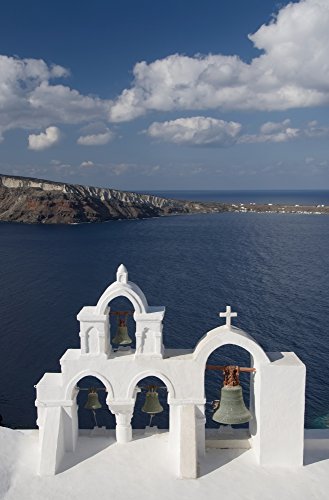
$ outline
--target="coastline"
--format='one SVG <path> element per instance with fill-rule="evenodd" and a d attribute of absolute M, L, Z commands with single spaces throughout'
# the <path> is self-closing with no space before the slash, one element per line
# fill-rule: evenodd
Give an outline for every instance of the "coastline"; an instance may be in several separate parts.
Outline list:
<path fill-rule="evenodd" d="M 0 221 L 33 224 L 73 224 L 103 222 L 114 220 L 120 220 L 156 218 L 161 216 L 209 213 L 235 212 L 240 213 L 283 213 L 325 215 L 329 214 L 329 204 L 283 203 L 270 203 L 270 198 L 267 203 L 251 201 L 230 202 L 219 199 L 215 201 L 208 199 L 197 201 L 199 195 L 195 192 L 195 199 L 183 199 L 184 192 L 179 193 L 181 199 L 118 190 L 110 188 L 102 188 L 63 183 L 58 183 L 41 179 L 0 175 Z"/>

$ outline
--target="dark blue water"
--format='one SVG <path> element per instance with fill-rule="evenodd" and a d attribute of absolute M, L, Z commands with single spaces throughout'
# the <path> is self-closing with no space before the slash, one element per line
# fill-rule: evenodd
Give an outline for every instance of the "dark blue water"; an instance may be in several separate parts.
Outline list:
<path fill-rule="evenodd" d="M 151 305 L 165 305 L 164 340 L 166 347 L 192 349 L 205 332 L 221 323 L 218 314 L 228 303 L 239 312 L 235 324 L 252 334 L 267 351 L 295 351 L 307 366 L 306 423 L 307 427 L 328 425 L 329 404 L 328 363 L 329 356 L 328 317 L 329 289 L 329 216 L 281 214 L 251 214 L 225 213 L 213 214 L 66 226 L 0 224 L 0 411 L 7 425 L 33 427 L 36 419 L 34 386 L 45 372 L 59 371 L 59 359 L 66 349 L 79 347 L 79 325 L 74 317 L 84 305 L 94 305 L 105 288 L 114 279 L 117 266 L 122 262 L 127 266 L 130 278 L 142 288 Z M 211 360 L 220 363 L 244 364 L 249 362 L 243 350 L 226 348 L 216 351 Z M 206 375 L 206 393 L 209 400 L 219 398 L 219 376 L 213 372 Z M 146 415 L 141 413 L 142 399 L 139 395 L 138 409 L 134 416 L 134 425 L 138 427 L 146 424 Z M 103 411 L 101 416 L 110 427 L 114 422 L 111 415 Z M 161 427 L 166 425 L 166 414 L 157 417 Z M 84 419 L 91 418 L 87 410 L 81 409 Z M 248 387 L 248 376 L 244 375 L 243 386 Z M 165 406 L 165 394 L 160 398 Z"/>
<path fill-rule="evenodd" d="M 215 202 L 235 203 L 233 202 L 268 204 L 266 203 L 279 204 L 289 204 L 293 205 L 298 204 L 303 205 L 329 205 L 329 190 L 243 190 L 239 191 L 235 190 L 209 190 L 199 191 L 185 190 L 183 191 L 175 190 L 169 191 L 153 191 L 152 194 L 164 197 L 178 199 L 193 200 L 206 202 L 217 201 Z"/>

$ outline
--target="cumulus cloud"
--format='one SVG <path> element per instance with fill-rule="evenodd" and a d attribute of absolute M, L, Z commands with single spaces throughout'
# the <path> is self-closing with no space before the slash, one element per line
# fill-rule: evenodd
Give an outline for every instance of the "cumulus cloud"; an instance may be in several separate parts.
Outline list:
<path fill-rule="evenodd" d="M 271 134 L 280 132 L 287 129 L 290 125 L 291 122 L 290 119 L 285 119 L 284 121 L 280 122 L 267 122 L 260 126 L 260 132 L 263 134 Z"/>
<path fill-rule="evenodd" d="M 95 146 L 104 145 L 111 141 L 114 137 L 114 133 L 108 129 L 105 130 L 107 131 L 100 133 L 96 134 L 92 134 L 81 136 L 77 139 L 77 143 L 80 145 L 87 146 Z"/>
<path fill-rule="evenodd" d="M 234 122 L 228 122 L 221 120 L 208 117 L 198 116 L 187 118 L 181 118 L 174 120 L 163 122 L 153 122 L 146 131 L 149 136 L 178 144 L 182 144 L 200 146 L 222 146 L 220 147 L 230 146 L 235 143 L 240 132 L 241 128 L 241 124 Z"/>
<path fill-rule="evenodd" d="M 83 95 L 76 90 L 62 84 L 54 84 L 53 80 L 69 76 L 69 71 L 61 66 L 57 65 L 48 65 L 44 60 L 30 59 L 23 59 L 5 56 L 0 56 L 0 139 L 5 131 L 16 128 L 33 129 L 47 127 L 53 123 L 61 123 L 74 124 L 86 122 L 92 120 L 108 120 L 109 110 L 111 106 L 111 101 Z"/>
<path fill-rule="evenodd" d="M 302 136 L 304 131 L 298 128 L 291 127 L 291 122 L 289 118 L 281 122 L 267 122 L 263 124 L 260 128 L 260 134 L 246 134 L 240 137 L 239 140 L 240 143 L 260 143 L 269 142 L 280 143 L 290 141 L 288 140 L 296 139 Z"/>
<path fill-rule="evenodd" d="M 153 122 L 145 132 L 150 136 L 161 140 L 181 145 L 198 146 L 228 147 L 235 144 L 262 143 L 281 143 L 302 138 L 314 138 L 329 137 L 329 127 L 319 125 L 316 121 L 312 121 L 302 128 L 293 127 L 290 119 L 286 119 L 280 122 L 267 122 L 261 125 L 258 132 L 254 134 L 249 134 L 243 133 L 243 128 L 241 124 L 236 122 L 228 122 L 213 118 L 201 116 L 186 118 L 179 118 L 174 120 L 162 122 Z"/>
<path fill-rule="evenodd" d="M 45 132 L 38 134 L 33 134 L 29 135 L 28 140 L 28 146 L 30 150 L 40 151 L 48 148 L 54 145 L 59 142 L 61 136 L 59 128 L 54 126 L 46 128 Z"/>
<path fill-rule="evenodd" d="M 131 88 L 124 90 L 109 111 L 112 121 L 118 122 L 131 120 L 151 110 L 160 111 L 210 109 L 219 108 L 227 110 L 282 110 L 323 105 L 329 103 L 329 67 L 328 63 L 329 35 L 329 0 L 302 0 L 298 3 L 291 3 L 282 8 L 270 24 L 261 26 L 257 32 L 249 36 L 250 41 L 263 53 L 248 63 L 243 62 L 238 56 L 210 55 L 198 55 L 191 57 L 175 54 L 148 64 L 144 60 L 134 66 L 134 80 Z"/>
<path fill-rule="evenodd" d="M 287 119 L 281 122 L 267 122 L 262 125 L 258 134 L 246 134 L 239 137 L 238 142 L 243 143 L 260 143 L 269 142 L 280 143 L 301 138 L 318 138 L 329 137 L 329 127 L 317 125 L 319 124 L 315 121 L 311 121 L 304 128 L 296 128 L 291 126 L 291 119 Z"/>

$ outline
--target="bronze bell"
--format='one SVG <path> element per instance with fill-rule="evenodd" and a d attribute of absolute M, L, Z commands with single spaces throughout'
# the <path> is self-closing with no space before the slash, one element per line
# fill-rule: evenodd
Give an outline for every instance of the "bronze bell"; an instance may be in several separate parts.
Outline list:
<path fill-rule="evenodd" d="M 159 401 L 158 394 L 155 387 L 151 386 L 146 394 L 146 397 L 144 405 L 142 408 L 142 411 L 151 415 L 154 415 L 163 411 L 163 408 Z"/>
<path fill-rule="evenodd" d="M 126 323 L 124 319 L 120 319 L 119 322 L 116 334 L 112 341 L 114 345 L 128 345 L 132 343 L 132 339 L 129 337 L 128 330 Z"/>
<path fill-rule="evenodd" d="M 244 403 L 242 391 L 242 388 L 239 384 L 234 386 L 226 386 L 222 387 L 221 392 L 221 398 L 219 408 L 215 412 L 213 416 L 213 420 L 219 423 L 232 425 L 233 424 L 240 424 L 248 422 L 253 418 L 250 412 L 247 408 Z"/>
<path fill-rule="evenodd" d="M 90 388 L 88 394 L 88 398 L 86 403 L 84 407 L 85 408 L 93 411 L 102 407 L 102 406 L 99 400 L 97 390 L 96 388 Z"/>

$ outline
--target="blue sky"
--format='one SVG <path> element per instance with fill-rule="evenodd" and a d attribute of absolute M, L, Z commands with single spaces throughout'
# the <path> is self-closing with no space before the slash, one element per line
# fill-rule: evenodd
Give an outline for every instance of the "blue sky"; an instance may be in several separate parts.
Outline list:
<path fill-rule="evenodd" d="M 0 27 L 0 173 L 33 176 L 62 181 L 137 190 L 192 189 L 328 189 L 329 171 L 329 66 L 327 62 L 329 45 L 329 2 L 325 0 L 305 0 L 288 3 L 265 0 L 204 1 L 182 0 L 148 0 L 57 2 L 13 0 L 2 4 Z"/>

